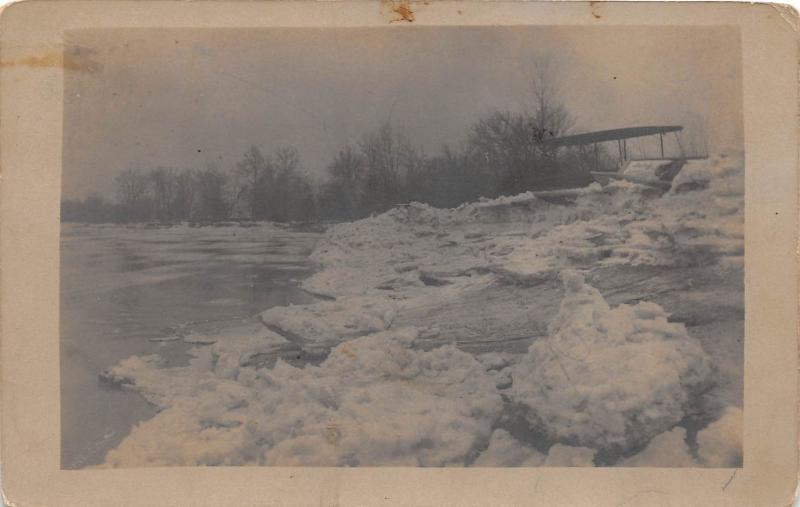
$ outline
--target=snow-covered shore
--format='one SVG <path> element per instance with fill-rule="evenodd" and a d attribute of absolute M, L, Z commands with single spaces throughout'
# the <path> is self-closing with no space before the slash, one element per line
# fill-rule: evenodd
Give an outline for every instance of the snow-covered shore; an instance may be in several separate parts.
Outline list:
<path fill-rule="evenodd" d="M 689 163 L 660 198 L 650 188 L 624 181 L 586 187 L 572 204 L 543 200 L 530 193 L 477 202 L 446 211 L 414 203 L 371 218 L 333 226 L 311 256 L 320 269 L 303 282 L 304 289 L 327 298 L 319 303 L 270 308 L 248 325 L 199 340 L 189 366 L 164 368 L 158 356 L 132 357 L 107 371 L 111 380 L 137 390 L 160 409 L 156 417 L 139 424 L 106 459 L 107 466 L 251 464 L 275 465 L 534 466 L 736 466 L 740 464 L 743 314 L 743 159 L 738 153 Z M 295 367 L 287 349 L 308 359 Z"/>

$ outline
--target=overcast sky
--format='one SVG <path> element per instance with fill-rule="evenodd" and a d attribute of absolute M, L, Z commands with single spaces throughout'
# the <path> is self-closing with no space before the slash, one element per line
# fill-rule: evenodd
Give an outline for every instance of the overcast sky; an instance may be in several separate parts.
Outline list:
<path fill-rule="evenodd" d="M 418 27 L 406 25 L 364 29 L 127 30 L 79 31 L 67 34 L 76 56 L 91 61 L 90 71 L 69 70 L 65 79 L 64 158 L 64 198 L 82 197 L 92 189 L 112 196 L 114 174 L 128 167 L 201 167 L 211 160 L 231 169 L 251 144 L 267 152 L 285 144 L 297 147 L 307 172 L 321 175 L 327 163 L 345 143 L 357 144 L 364 134 L 390 118 L 418 145 L 435 154 L 445 142 L 456 146 L 464 141 L 471 123 L 494 110 L 523 111 L 530 100 L 532 67 L 538 55 L 546 54 L 559 63 L 562 98 L 577 119 L 574 132 L 650 124 L 683 124 L 688 138 L 704 129 L 712 151 L 742 144 L 740 48 L 736 28 L 588 27 Z"/>

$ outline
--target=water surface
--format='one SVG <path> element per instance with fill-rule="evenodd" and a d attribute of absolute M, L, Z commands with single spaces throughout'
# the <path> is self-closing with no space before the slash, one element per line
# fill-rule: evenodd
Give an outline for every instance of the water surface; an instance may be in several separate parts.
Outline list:
<path fill-rule="evenodd" d="M 175 335 L 175 330 L 206 326 L 249 317 L 271 306 L 308 303 L 315 298 L 298 288 L 298 282 L 310 273 L 309 254 L 320 234 L 284 230 L 265 225 L 254 227 L 195 227 L 181 226 L 158 228 L 93 225 L 63 224 L 61 238 L 60 320 L 61 324 L 61 462 L 63 468 L 80 468 L 102 462 L 107 451 L 117 445 L 130 431 L 132 425 L 153 415 L 156 411 L 136 393 L 108 385 L 98 377 L 107 368 L 132 355 L 160 354 L 172 365 L 185 363 L 188 345 L 178 340 L 157 341 Z"/>

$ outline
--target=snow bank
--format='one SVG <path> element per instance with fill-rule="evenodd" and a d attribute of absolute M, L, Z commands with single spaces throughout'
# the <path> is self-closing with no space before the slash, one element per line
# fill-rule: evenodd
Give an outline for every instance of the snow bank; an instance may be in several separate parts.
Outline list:
<path fill-rule="evenodd" d="M 397 313 L 394 304 L 386 298 L 368 297 L 350 297 L 332 301 L 328 301 L 307 305 L 294 305 L 272 308 L 259 315 L 264 324 L 296 337 L 303 349 L 312 352 L 321 352 L 350 338 L 386 330 L 390 327 Z"/>
<path fill-rule="evenodd" d="M 675 426 L 683 417 L 692 396 L 708 388 L 712 380 L 712 372 L 708 358 L 698 342 L 688 336 L 683 325 L 667 322 L 667 315 L 661 307 L 652 303 L 624 305 L 611 309 L 597 290 L 585 284 L 579 273 L 567 272 L 564 276 L 565 294 L 559 312 L 548 327 L 549 337 L 534 341 L 524 359 L 512 368 L 513 383 L 509 391 L 510 397 L 527 408 L 527 417 L 531 425 L 543 429 L 553 440 L 594 449 L 625 451 L 646 443 L 653 437 Z"/>
<path fill-rule="evenodd" d="M 700 466 L 692 455 L 686 442 L 686 429 L 677 427 L 669 431 L 655 437 L 643 451 L 618 463 L 618 466 L 625 467 L 695 467 Z"/>
<path fill-rule="evenodd" d="M 490 352 L 476 356 L 477 360 L 482 364 L 489 375 L 494 379 L 496 387 L 501 390 L 510 387 L 512 383 L 511 373 L 512 355 L 495 352 Z"/>
<path fill-rule="evenodd" d="M 634 160 L 628 161 L 622 172 L 624 176 L 636 181 L 643 181 L 651 183 L 664 183 L 669 184 L 670 181 L 680 167 L 680 162 L 676 161 L 661 159 L 647 159 L 645 160 Z"/>
<path fill-rule="evenodd" d="M 550 449 L 543 466 L 552 467 L 594 467 L 593 462 L 595 451 L 590 448 L 570 446 L 559 444 L 555 444 Z"/>
<path fill-rule="evenodd" d="M 546 455 L 514 438 L 508 431 L 501 429 L 496 429 L 492 434 L 488 448 L 479 455 L 472 465 L 476 467 L 536 467 L 540 466 L 553 467 L 593 467 L 594 450 L 582 447 L 575 447 L 558 444 L 553 445 Z"/>
<path fill-rule="evenodd" d="M 138 425 L 119 447 L 107 455 L 108 466 L 202 465 L 225 464 L 305 465 L 383 465 L 438 466 L 464 464 L 472 450 L 485 445 L 503 404 L 491 378 L 473 357 L 449 345 L 425 352 L 410 349 L 418 333 L 412 328 L 359 337 L 337 346 L 322 364 L 298 369 L 280 361 L 272 368 L 239 367 L 235 381 L 215 370 L 210 349 L 196 350 L 196 358 L 189 367 L 161 369 L 157 357 L 133 358 L 115 368 L 113 374 L 141 391 L 162 410 L 152 419 Z"/>
<path fill-rule="evenodd" d="M 513 438 L 506 430 L 500 429 L 496 429 L 492 434 L 488 448 L 480 454 L 473 464 L 476 467 L 534 467 L 541 466 L 544 462 L 547 456 Z"/>
<path fill-rule="evenodd" d="M 560 224 L 615 211 L 641 205 L 646 201 L 639 192 L 640 187 L 623 181 L 605 189 L 597 185 L 576 191 L 576 206 L 555 205 L 538 198 L 530 192 L 516 196 L 485 200 L 451 209 L 438 209 L 418 203 L 396 208 L 378 216 L 335 226 L 328 230 L 325 240 L 317 247 L 310 257 L 323 268 L 303 282 L 303 288 L 313 293 L 336 297 L 344 295 L 360 295 L 367 291 L 391 291 L 404 297 L 412 297 L 424 287 L 474 282 L 476 276 L 492 271 L 499 273 L 517 268 L 532 271 L 551 271 L 559 267 L 551 241 L 536 241 L 535 236 Z M 541 259 L 542 268 L 537 268 L 536 256 Z M 526 248 L 536 250 L 530 255 Z M 523 251 L 523 256 L 513 256 Z"/>
<path fill-rule="evenodd" d="M 503 196 L 493 199 L 482 199 L 478 202 L 466 204 L 454 209 L 452 213 L 452 220 L 458 223 L 466 222 L 484 224 L 490 224 L 541 221 L 545 215 L 557 214 L 563 210 L 562 206 L 555 205 L 537 197 L 532 191 L 512 196 Z"/>
<path fill-rule="evenodd" d="M 282 350 L 286 350 L 291 347 L 290 342 L 283 337 L 267 329 L 259 323 L 230 329 L 220 336 L 210 349 L 214 372 L 220 377 L 233 379 L 237 377 L 239 368 L 259 364 L 260 358 L 267 358 Z"/>
<path fill-rule="evenodd" d="M 644 450 L 636 455 L 621 461 L 617 466 L 630 467 L 700 467 L 733 468 L 742 467 L 742 409 L 731 406 L 726 409 L 720 418 L 698 433 L 696 439 L 696 456 L 692 454 L 686 439 L 686 429 L 677 427 L 654 438 Z"/>
<path fill-rule="evenodd" d="M 465 219 L 455 210 L 440 210 L 417 203 L 387 211 L 379 216 L 337 225 L 328 230 L 325 240 L 311 255 L 312 260 L 321 265 L 322 269 L 303 282 L 303 288 L 313 293 L 336 297 L 344 295 L 363 295 L 365 291 L 405 291 L 449 283 L 440 278 L 469 276 L 487 270 L 486 261 L 476 254 L 486 230 L 465 225 Z"/>
<path fill-rule="evenodd" d="M 646 186 L 622 181 L 614 182 L 604 187 L 584 192 L 576 199 L 574 214 L 561 223 L 556 222 L 551 229 L 540 235 L 506 242 L 506 251 L 499 255 L 490 256 L 497 271 L 511 278 L 524 281 L 537 281 L 555 276 L 560 270 L 617 264 L 677 267 L 704 265 L 742 266 L 744 242 L 743 156 L 736 152 L 708 159 L 689 161 L 673 182 L 671 189 L 661 198 L 652 200 Z"/>
<path fill-rule="evenodd" d="M 631 222 L 627 228 L 630 234 L 625 244 L 618 248 L 616 254 L 620 260 L 641 259 L 654 265 L 666 265 L 670 266 L 715 264 L 725 258 L 740 258 L 743 254 L 744 210 L 743 185 L 743 158 L 741 154 L 733 153 L 707 159 L 689 161 L 675 178 L 669 191 L 664 197 L 654 202 L 651 210 L 638 220 Z"/>
<path fill-rule="evenodd" d="M 213 345 L 195 349 L 189 366 L 167 369 L 158 355 L 130 358 L 108 372 L 109 379 L 138 390 L 161 409 L 156 417 L 140 424 L 106 460 L 110 466 L 228 464 L 304 465 L 361 465 L 592 466 L 595 456 L 626 455 L 644 447 L 640 454 L 623 461 L 624 466 L 725 466 L 740 460 L 741 432 L 735 409 L 699 433 L 696 457 L 688 451 L 684 429 L 677 427 L 691 402 L 715 380 L 708 356 L 681 324 L 669 323 L 665 309 L 651 302 L 612 307 L 573 270 L 602 275 L 605 267 L 626 266 L 741 268 L 743 259 L 743 157 L 731 154 L 687 163 L 665 194 L 641 184 L 619 181 L 568 192 L 571 204 L 531 193 L 476 202 L 445 211 L 415 202 L 366 219 L 332 226 L 310 256 L 320 269 L 302 283 L 303 289 L 332 299 L 313 304 L 273 308 L 260 314 L 261 323 L 231 331 L 184 336 L 183 341 Z M 452 337 L 483 314 L 515 323 L 501 330 L 518 339 L 522 349 L 534 340 L 525 354 L 498 354 L 476 342 L 477 358 L 450 345 L 422 352 L 440 324 Z M 550 315 L 535 312 L 519 294 L 562 276 L 566 293 L 544 339 L 530 336 Z M 504 407 L 498 389 L 525 414 L 525 422 L 547 438 L 547 457 L 494 425 Z M 279 351 L 299 348 L 328 357 L 319 364 L 297 368 L 279 360 L 270 366 Z M 470 333 L 469 340 L 487 343 L 504 334 L 488 325 Z M 542 292 L 547 299 L 559 289 L 548 282 Z"/>
<path fill-rule="evenodd" d="M 378 216 L 334 226 L 311 257 L 323 268 L 304 283 L 306 290 L 335 297 L 345 294 L 363 294 L 365 290 L 391 290 L 407 295 L 426 285 L 425 273 L 434 274 L 433 281 L 455 282 L 465 277 L 490 271 L 503 280 L 531 284 L 556 277 L 561 270 L 616 264 L 663 266 L 690 266 L 732 262 L 739 266 L 743 253 L 743 156 L 733 151 L 718 157 L 689 161 L 673 181 L 671 189 L 662 197 L 651 187 L 626 181 L 615 181 L 603 187 L 597 183 L 571 192 L 573 203 L 567 206 L 550 203 L 531 192 L 468 204 L 452 209 L 438 209 L 418 203 L 396 208 Z"/>
<path fill-rule="evenodd" d="M 697 436 L 698 450 L 698 455 L 705 466 L 714 467 L 742 467 L 742 410 L 737 407 L 728 407 L 720 419 L 712 423 L 706 428 L 700 431 Z"/>
<path fill-rule="evenodd" d="M 707 263 L 721 261 L 727 265 L 732 264 L 742 268 L 744 251 L 744 155 L 737 151 L 729 151 L 709 159 L 689 161 L 675 179 L 670 190 L 658 203 L 656 215 L 673 238 L 677 249 L 690 260 Z"/>

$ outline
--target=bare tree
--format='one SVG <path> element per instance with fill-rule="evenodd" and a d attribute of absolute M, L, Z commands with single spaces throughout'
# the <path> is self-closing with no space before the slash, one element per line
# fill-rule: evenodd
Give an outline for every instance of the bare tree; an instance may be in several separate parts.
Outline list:
<path fill-rule="evenodd" d="M 574 125 L 574 119 L 561 98 L 560 90 L 561 85 L 557 61 L 546 55 L 536 59 L 531 82 L 531 102 L 526 113 L 498 112 L 478 121 L 472 128 L 468 144 L 472 159 L 486 167 L 486 174 L 492 174 L 497 185 L 496 190 L 502 193 L 517 192 L 539 187 L 558 184 L 559 174 L 557 170 L 559 166 L 557 147 L 545 141 L 563 135 Z"/>
<path fill-rule="evenodd" d="M 171 213 L 173 217 L 184 220 L 190 218 L 194 202 L 195 194 L 195 171 L 189 169 L 185 169 L 179 172 L 175 179 L 175 185 L 174 198 L 172 202 L 172 208 Z"/>
<path fill-rule="evenodd" d="M 267 210 L 267 216 L 272 220 L 283 222 L 295 219 L 293 211 L 301 197 L 298 193 L 298 180 L 300 176 L 296 173 L 300 167 L 299 155 L 296 149 L 292 147 L 280 147 L 275 152 L 273 158 L 273 171 L 274 175 L 271 186 L 267 191 L 269 203 Z"/>
<path fill-rule="evenodd" d="M 428 170 L 427 160 L 423 147 L 416 148 L 409 142 L 403 142 L 400 146 L 400 158 L 402 174 L 402 190 L 403 202 L 420 201 L 427 190 L 424 179 Z"/>
<path fill-rule="evenodd" d="M 123 210 L 124 219 L 134 221 L 148 219 L 148 178 L 137 169 L 129 168 L 117 175 L 115 179 L 117 195 Z"/>
<path fill-rule="evenodd" d="M 266 208 L 266 196 L 267 190 L 272 182 L 273 174 L 272 165 L 270 161 L 264 157 L 257 147 L 253 146 L 245 153 L 243 160 L 237 164 L 238 171 L 245 184 L 240 189 L 239 194 L 244 193 L 249 203 L 250 215 L 253 220 L 264 217 L 264 211 Z"/>
<path fill-rule="evenodd" d="M 484 163 L 488 174 L 492 174 L 499 191 L 515 193 L 526 190 L 533 178 L 538 159 L 537 154 L 538 143 L 532 135 L 529 119 L 522 115 L 505 112 L 497 112 L 473 125 L 469 140 L 469 148 L 474 158 Z"/>
<path fill-rule="evenodd" d="M 362 200 L 364 171 L 365 167 L 364 160 L 360 154 L 349 145 L 341 149 L 327 168 L 331 180 L 324 186 L 321 192 L 322 207 L 329 216 L 341 218 L 354 218 L 359 214 L 358 205 Z"/>
<path fill-rule="evenodd" d="M 226 188 L 228 181 L 228 174 L 219 170 L 215 164 L 209 163 L 204 169 L 196 173 L 195 178 L 197 201 L 197 205 L 195 211 L 195 218 L 202 220 L 221 220 L 225 219 L 229 216 L 230 208 L 228 199 L 226 197 Z"/>
<path fill-rule="evenodd" d="M 173 219 L 173 202 L 175 198 L 177 173 L 176 169 L 170 168 L 159 167 L 151 170 L 148 174 L 152 190 L 153 198 L 153 214 L 155 218 L 161 221 L 168 221 Z"/>
<path fill-rule="evenodd" d="M 400 189 L 401 152 L 398 140 L 394 135 L 391 123 L 385 122 L 378 130 L 365 136 L 361 144 L 361 148 L 365 163 L 365 206 L 370 212 L 377 211 L 383 211 L 395 203 Z"/>
<path fill-rule="evenodd" d="M 278 174 L 294 173 L 300 166 L 299 154 L 296 148 L 288 146 L 284 146 L 276 149 L 274 156 L 274 171 Z"/>
<path fill-rule="evenodd" d="M 563 136 L 574 125 L 575 119 L 569 112 L 560 95 L 561 83 L 558 61 L 549 55 L 540 55 L 535 58 L 533 75 L 531 80 L 532 104 L 530 115 L 531 127 L 533 138 L 538 141 L 539 148 L 544 154 L 552 156 L 555 148 L 542 143 L 545 139 Z"/>

